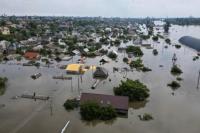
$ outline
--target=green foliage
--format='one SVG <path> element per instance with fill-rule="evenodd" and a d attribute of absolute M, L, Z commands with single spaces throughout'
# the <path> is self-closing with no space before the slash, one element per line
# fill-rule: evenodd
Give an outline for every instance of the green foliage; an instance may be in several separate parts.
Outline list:
<path fill-rule="evenodd" d="M 101 107 L 98 103 L 91 101 L 87 101 L 89 102 L 86 102 L 82 104 L 81 104 L 80 108 L 80 112 L 82 117 L 82 119 L 89 121 L 94 120 L 110 120 L 116 117 L 117 115 L 116 111 L 114 111 L 116 110 L 112 108 L 114 107 L 108 106 Z"/>
<path fill-rule="evenodd" d="M 142 115 L 138 115 L 139 119 L 142 121 L 148 121 L 153 120 L 153 118 L 151 114 L 146 113 Z"/>
<path fill-rule="evenodd" d="M 16 54 L 18 54 L 23 55 L 24 53 L 22 50 L 22 48 L 17 48 L 16 50 Z"/>
<path fill-rule="evenodd" d="M 121 83 L 118 87 L 114 87 L 114 91 L 115 95 L 124 96 L 128 96 L 130 101 L 143 101 L 147 98 L 149 97 L 149 90 L 146 85 L 145 85 L 138 80 L 133 81 L 133 80 L 128 79 L 125 81 L 121 81 Z"/>
<path fill-rule="evenodd" d="M 158 39 L 158 36 L 153 36 L 152 39 L 154 41 L 158 41 L 159 37 Z"/>
<path fill-rule="evenodd" d="M 22 57 L 21 56 L 17 56 L 16 59 L 17 61 L 21 61 L 22 59 Z"/>
<path fill-rule="evenodd" d="M 94 58 L 92 57 L 96 57 L 96 53 L 94 52 L 89 52 L 85 54 L 84 55 L 84 56 Z"/>
<path fill-rule="evenodd" d="M 128 63 L 128 59 L 129 58 L 125 57 L 123 58 L 123 62 Z"/>
<path fill-rule="evenodd" d="M 150 37 L 150 35 L 142 35 L 144 34 L 140 35 L 140 39 L 141 38 L 144 40 L 148 40 Z"/>
<path fill-rule="evenodd" d="M 50 55 L 52 53 L 51 50 L 49 50 L 45 48 L 44 48 L 39 51 L 40 55 L 45 56 Z"/>
<path fill-rule="evenodd" d="M 163 36 L 159 34 L 157 34 L 158 37 L 162 39 L 164 39 L 164 36 Z"/>
<path fill-rule="evenodd" d="M 174 46 L 178 49 L 182 48 L 180 47 L 182 46 L 177 44 Z"/>
<path fill-rule="evenodd" d="M 181 81 L 184 80 L 180 77 L 177 77 L 176 79 L 177 81 Z"/>
<path fill-rule="evenodd" d="M 0 33 L 0 41 L 4 40 L 12 42 L 14 42 L 14 36 L 12 35 L 4 35 Z"/>
<path fill-rule="evenodd" d="M 184 18 L 186 17 L 182 18 L 169 18 L 165 20 L 171 23 L 171 24 L 178 25 L 200 25 L 200 19 L 198 18 L 192 17 Z"/>
<path fill-rule="evenodd" d="M 108 55 L 108 57 L 114 60 L 118 57 L 117 56 L 114 52 L 109 52 Z"/>
<path fill-rule="evenodd" d="M 142 69 L 143 72 L 148 72 L 153 70 L 149 68 L 144 66 Z"/>
<path fill-rule="evenodd" d="M 102 49 L 98 51 L 102 54 L 107 54 L 108 52 L 108 50 Z"/>
<path fill-rule="evenodd" d="M 3 95 L 5 91 L 6 85 L 6 83 L 8 79 L 5 77 L 0 77 L 0 95 Z"/>
<path fill-rule="evenodd" d="M 172 81 L 172 82 L 168 84 L 166 85 L 170 87 L 174 90 L 180 87 L 180 84 L 176 81 Z"/>
<path fill-rule="evenodd" d="M 152 51 L 155 56 L 159 54 L 158 53 L 157 49 L 155 49 Z"/>
<path fill-rule="evenodd" d="M 131 61 L 130 66 L 132 68 L 140 69 L 141 68 L 144 66 L 141 59 L 138 59 L 134 61 Z"/>
<path fill-rule="evenodd" d="M 79 104 L 79 102 L 75 99 L 70 99 L 66 100 L 66 101 L 63 106 L 65 107 L 65 109 L 69 111 L 70 110 L 74 110 L 72 109 L 78 108 Z"/>
<path fill-rule="evenodd" d="M 55 61 L 59 62 L 63 60 L 61 58 L 57 56 L 55 59 Z"/>
<path fill-rule="evenodd" d="M 114 43 L 115 46 L 119 46 L 121 43 L 122 42 L 118 39 L 117 38 L 114 42 Z"/>
<path fill-rule="evenodd" d="M 199 59 L 199 56 L 194 56 L 193 59 L 193 61 L 195 61 Z"/>
<path fill-rule="evenodd" d="M 99 42 L 101 42 L 103 44 L 109 44 L 108 38 L 100 38 Z"/>
<path fill-rule="evenodd" d="M 127 53 L 132 53 L 135 55 L 133 56 L 139 57 L 143 56 L 143 53 L 140 47 L 136 46 L 128 46 L 126 50 Z"/>
<path fill-rule="evenodd" d="M 165 38 L 165 42 L 168 44 L 171 44 L 171 40 L 168 38 L 166 40 Z"/>
<path fill-rule="evenodd" d="M 183 73 L 181 69 L 176 65 L 174 65 L 171 69 L 171 73 L 174 75 L 181 75 L 179 74 Z"/>

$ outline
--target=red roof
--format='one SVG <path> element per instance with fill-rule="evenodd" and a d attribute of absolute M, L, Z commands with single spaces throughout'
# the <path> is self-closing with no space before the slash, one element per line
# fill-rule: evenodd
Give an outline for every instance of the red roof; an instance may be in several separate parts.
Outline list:
<path fill-rule="evenodd" d="M 39 57 L 39 53 L 35 52 L 26 52 L 24 55 L 25 58 L 32 59 L 37 59 Z"/>
<path fill-rule="evenodd" d="M 129 101 L 128 97 L 124 96 L 116 96 L 101 94 L 84 93 L 83 93 L 82 92 L 80 102 L 83 103 L 87 101 L 95 101 L 104 106 L 109 105 L 111 105 L 113 108 L 123 110 L 128 110 L 128 101 Z"/>

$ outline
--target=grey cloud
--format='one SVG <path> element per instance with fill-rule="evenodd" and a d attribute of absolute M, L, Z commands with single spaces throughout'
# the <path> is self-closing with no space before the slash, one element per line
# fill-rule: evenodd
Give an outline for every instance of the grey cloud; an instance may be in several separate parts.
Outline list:
<path fill-rule="evenodd" d="M 199 17 L 200 8 L 197 7 L 200 5 L 200 0 L 0 0 L 0 13 L 2 14 L 4 13 L 10 15 L 50 15 L 73 16 L 99 16 L 112 17 L 110 16 L 119 17 L 144 17 L 148 16 L 157 17 L 181 17 L 188 16 L 193 15 L 191 16 Z"/>

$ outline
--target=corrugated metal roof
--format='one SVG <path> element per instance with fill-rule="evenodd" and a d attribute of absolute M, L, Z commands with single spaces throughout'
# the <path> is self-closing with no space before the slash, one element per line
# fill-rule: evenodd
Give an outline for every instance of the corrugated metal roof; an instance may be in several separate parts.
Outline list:
<path fill-rule="evenodd" d="M 80 102 L 83 103 L 87 101 L 95 101 L 103 106 L 111 105 L 113 108 L 117 109 L 128 110 L 128 97 L 124 96 L 116 96 L 101 94 L 86 93 L 82 93 L 81 96 Z"/>

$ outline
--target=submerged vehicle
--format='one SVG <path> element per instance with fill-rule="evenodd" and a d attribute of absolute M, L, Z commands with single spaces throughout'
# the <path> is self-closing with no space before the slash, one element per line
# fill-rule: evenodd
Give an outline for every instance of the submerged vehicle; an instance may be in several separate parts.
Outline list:
<path fill-rule="evenodd" d="M 31 75 L 31 78 L 35 80 L 36 79 L 42 76 L 42 74 L 41 73 L 37 73 L 33 75 Z"/>

